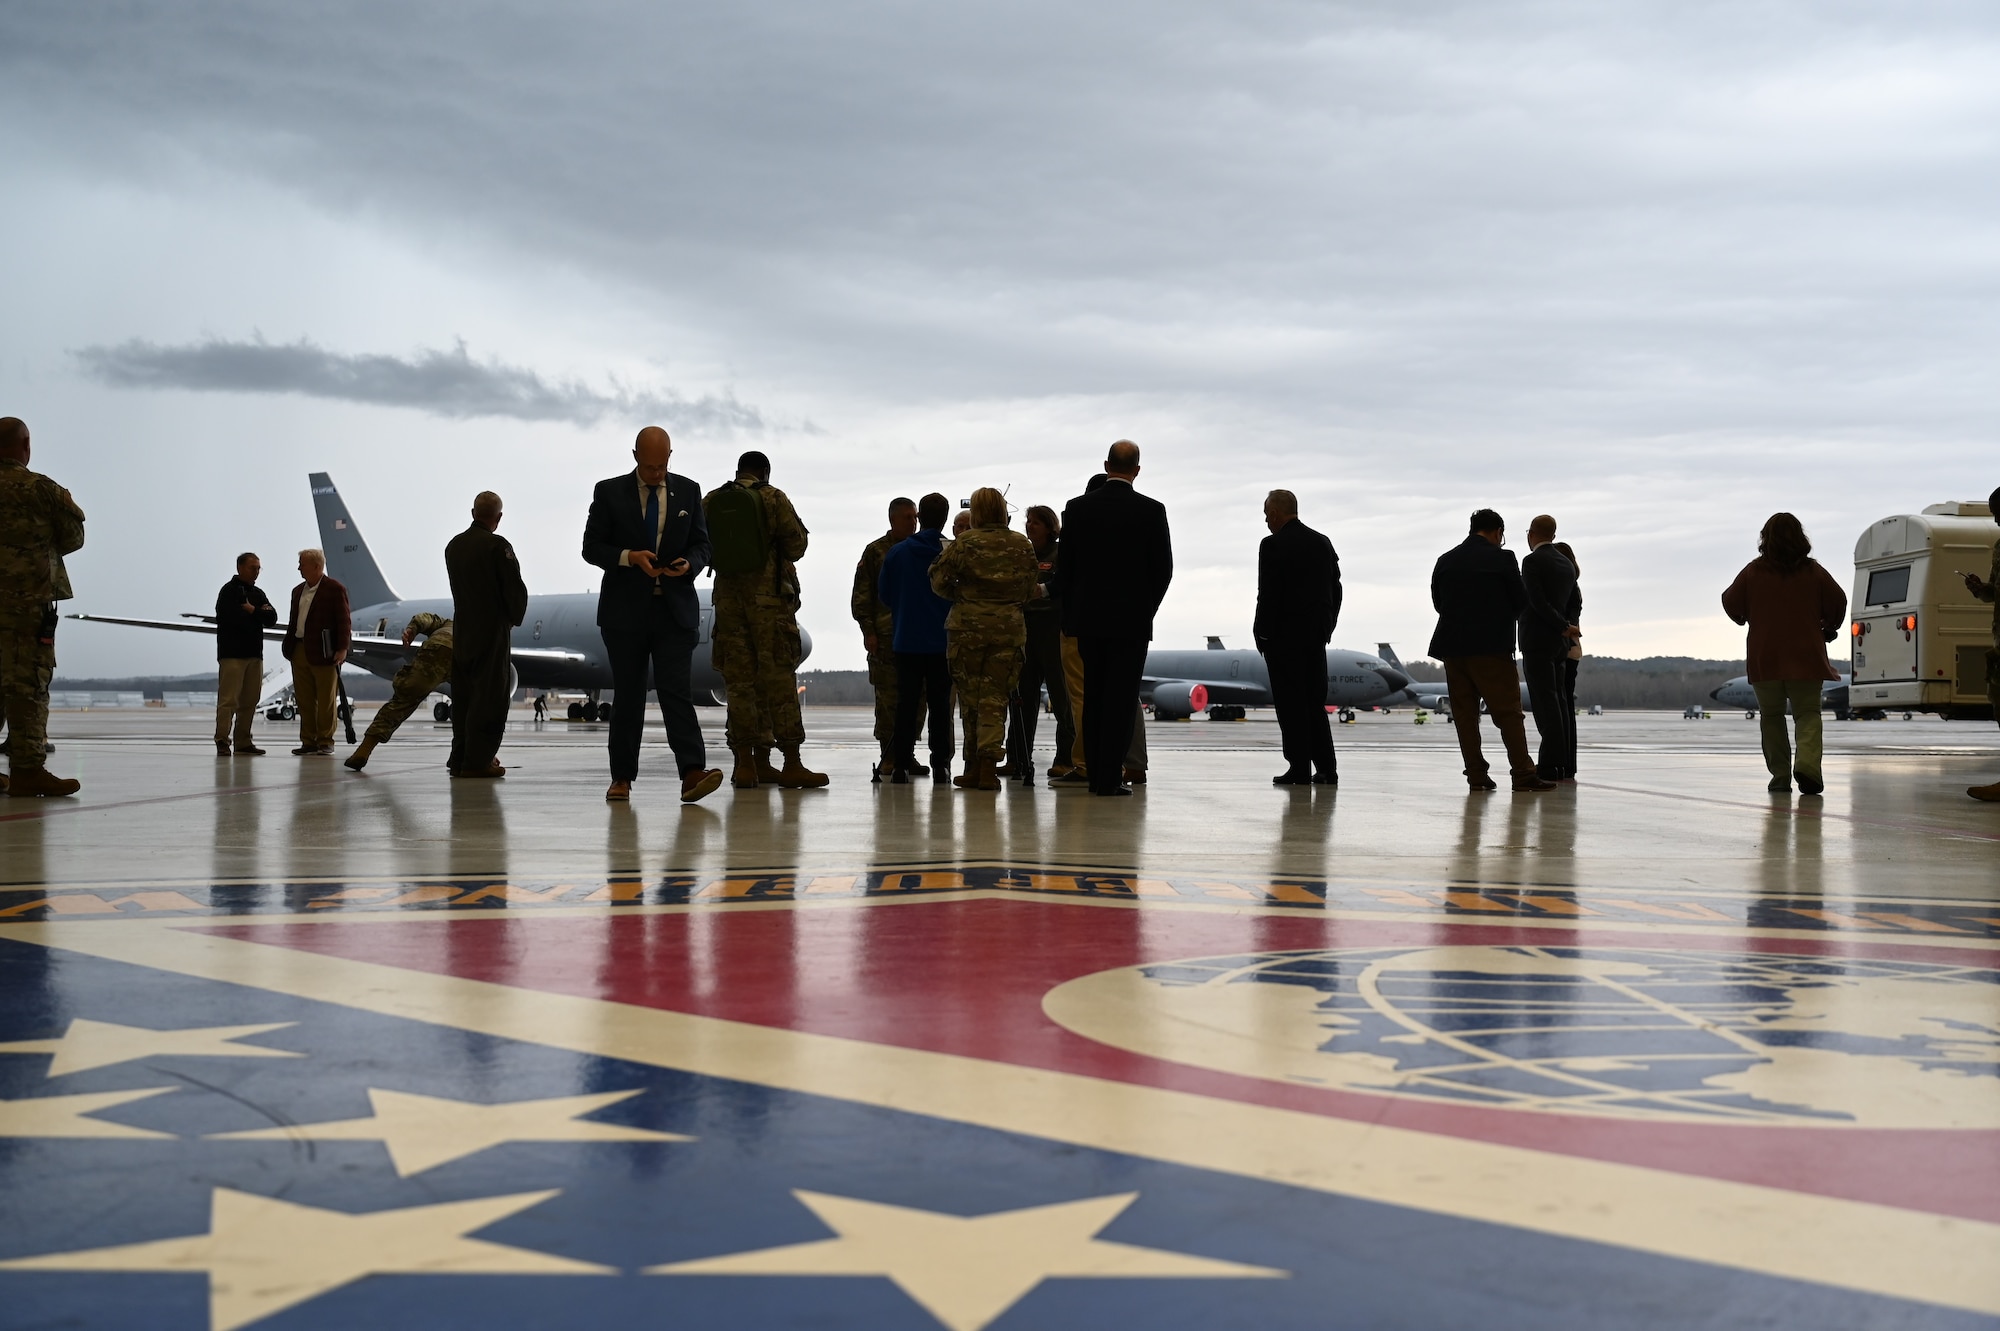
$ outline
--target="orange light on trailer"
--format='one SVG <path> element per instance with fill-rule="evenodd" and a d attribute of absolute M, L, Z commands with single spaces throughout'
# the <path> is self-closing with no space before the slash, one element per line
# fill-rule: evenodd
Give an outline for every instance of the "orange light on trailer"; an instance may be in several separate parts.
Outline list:
<path fill-rule="evenodd" d="M 1917 619 L 1915 615 L 1908 615 L 1901 618 L 1898 622 L 1898 627 L 1907 632 L 1914 632 L 1917 625 Z"/>
<path fill-rule="evenodd" d="M 1867 625 L 1860 621 L 1856 621 L 1851 624 L 1851 635 L 1856 639 L 1861 638 L 1867 631 Z"/>

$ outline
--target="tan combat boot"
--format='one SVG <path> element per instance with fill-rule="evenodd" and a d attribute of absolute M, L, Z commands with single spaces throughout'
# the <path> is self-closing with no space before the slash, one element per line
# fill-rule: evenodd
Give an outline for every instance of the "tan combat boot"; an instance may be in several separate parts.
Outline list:
<path fill-rule="evenodd" d="M 344 765 L 350 769 L 360 771 L 365 767 L 377 743 L 374 739 L 364 737 L 352 754 L 344 761 Z"/>
<path fill-rule="evenodd" d="M 80 781 L 60 778 L 50 774 L 45 768 L 38 767 L 13 771 L 6 792 L 11 797 L 50 797 L 75 795 L 80 789 Z"/>
<path fill-rule="evenodd" d="M 974 770 L 974 783 L 972 788 L 987 791 L 997 791 L 1001 789 L 1002 783 L 997 773 L 995 760 L 990 758 L 979 759 Z"/>
<path fill-rule="evenodd" d="M 2000 781 L 1989 785 L 1971 787 L 1967 789 L 1967 794 L 1976 800 L 2000 803 Z"/>
<path fill-rule="evenodd" d="M 828 785 L 830 779 L 826 774 L 813 771 L 802 765 L 797 748 L 783 749 L 785 764 L 777 776 L 778 784 L 788 788 L 819 788 Z"/>
<path fill-rule="evenodd" d="M 782 773 L 779 768 L 772 764 L 770 757 L 772 750 L 771 746 L 759 746 L 752 751 L 759 784 L 782 784 Z"/>
<path fill-rule="evenodd" d="M 752 748 L 745 747 L 734 751 L 735 764 L 730 783 L 736 788 L 745 789 L 755 788 L 760 784 L 758 766 Z"/>

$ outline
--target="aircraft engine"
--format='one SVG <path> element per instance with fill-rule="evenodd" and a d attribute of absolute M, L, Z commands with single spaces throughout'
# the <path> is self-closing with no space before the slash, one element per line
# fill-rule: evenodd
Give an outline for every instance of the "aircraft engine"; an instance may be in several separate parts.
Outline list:
<path fill-rule="evenodd" d="M 1156 719 L 1186 719 L 1196 712 L 1208 708 L 1208 689 L 1203 684 L 1180 681 L 1171 681 L 1157 684 L 1151 693 Z"/>

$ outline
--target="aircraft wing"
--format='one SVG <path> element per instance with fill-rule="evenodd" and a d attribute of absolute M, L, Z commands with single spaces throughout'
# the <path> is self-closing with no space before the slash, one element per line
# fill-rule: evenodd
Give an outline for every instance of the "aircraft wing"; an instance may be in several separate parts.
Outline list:
<path fill-rule="evenodd" d="M 75 620 L 214 635 L 217 630 L 212 617 L 185 615 L 181 620 L 161 620 L 80 614 L 66 616 Z M 406 645 L 397 637 L 354 634 L 351 639 L 350 655 L 397 656 L 414 655 L 418 644 Z M 571 650 L 543 648 L 510 648 L 510 659 L 546 663 L 582 662 L 588 659 L 583 653 Z M 286 629 L 274 627 L 261 630 L 266 641 L 282 641 L 286 635 Z"/>

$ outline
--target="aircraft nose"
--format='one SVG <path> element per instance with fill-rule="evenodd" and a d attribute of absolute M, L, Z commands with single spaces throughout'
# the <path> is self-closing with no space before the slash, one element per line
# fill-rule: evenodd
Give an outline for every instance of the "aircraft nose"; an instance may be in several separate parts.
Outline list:
<path fill-rule="evenodd" d="M 1404 690 L 1410 685 L 1410 678 L 1402 672 L 1385 665 L 1374 667 L 1375 671 L 1384 681 L 1391 692 L 1398 692 Z"/>
<path fill-rule="evenodd" d="M 809 633 L 802 625 L 799 630 L 801 643 L 801 651 L 800 656 L 801 662 L 809 657 L 812 650 L 812 641 Z"/>

